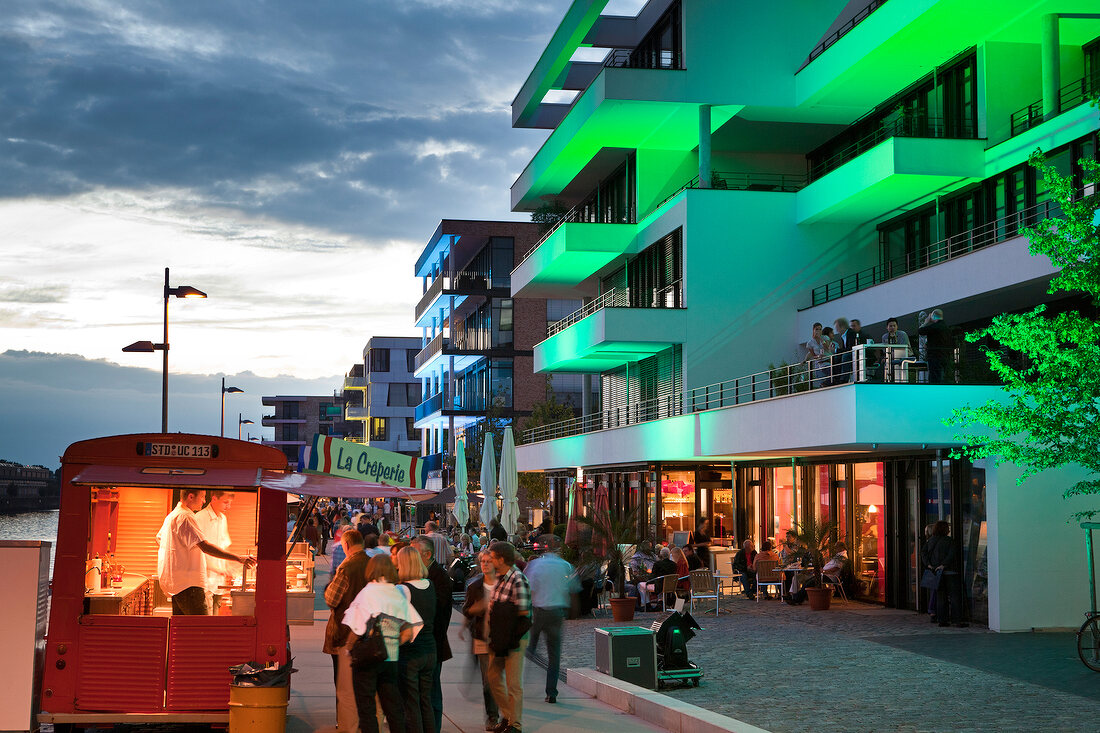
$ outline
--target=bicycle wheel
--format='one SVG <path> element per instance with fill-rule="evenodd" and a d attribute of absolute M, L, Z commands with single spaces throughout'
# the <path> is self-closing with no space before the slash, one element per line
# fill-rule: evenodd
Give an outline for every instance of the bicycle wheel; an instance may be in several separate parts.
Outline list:
<path fill-rule="evenodd" d="M 1077 644 L 1079 657 L 1086 666 L 1095 671 L 1100 672 L 1100 616 L 1095 616 L 1086 620 L 1077 633 Z"/>

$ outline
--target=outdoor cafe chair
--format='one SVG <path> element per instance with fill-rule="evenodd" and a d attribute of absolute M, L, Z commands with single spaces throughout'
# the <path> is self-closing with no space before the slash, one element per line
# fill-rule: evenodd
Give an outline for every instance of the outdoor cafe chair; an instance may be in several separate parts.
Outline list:
<path fill-rule="evenodd" d="M 778 589 L 781 598 L 783 595 L 784 577 L 782 572 L 776 570 L 778 563 L 775 559 L 757 560 L 754 566 L 756 572 L 757 578 L 756 600 L 759 601 L 764 589 L 772 585 Z"/>
<path fill-rule="evenodd" d="M 848 603 L 848 599 L 839 573 L 826 573 L 822 572 L 822 583 L 823 587 L 831 587 L 837 589 L 839 592 L 841 597 L 845 603 Z"/>
<path fill-rule="evenodd" d="M 717 616 L 719 609 L 719 591 L 713 573 L 709 570 L 700 569 L 689 572 L 690 582 L 690 611 L 694 613 L 694 604 L 696 600 L 700 601 L 714 599 L 714 611 Z"/>
<path fill-rule="evenodd" d="M 677 585 L 679 577 L 674 573 L 663 576 L 659 579 L 655 579 L 654 584 L 661 596 L 662 612 L 667 611 L 667 599 L 670 594 L 675 596 L 677 592 Z"/>
<path fill-rule="evenodd" d="M 722 578 L 723 581 L 729 581 L 729 590 L 732 595 L 735 591 L 734 585 L 743 591 L 744 589 L 742 574 L 735 569 L 733 565 L 733 557 L 729 557 L 729 561 L 730 575 Z"/>

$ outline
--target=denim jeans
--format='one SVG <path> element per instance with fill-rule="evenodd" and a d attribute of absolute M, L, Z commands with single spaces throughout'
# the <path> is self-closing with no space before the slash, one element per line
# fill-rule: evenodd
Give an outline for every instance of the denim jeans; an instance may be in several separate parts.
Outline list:
<path fill-rule="evenodd" d="M 402 686 L 401 693 L 404 697 L 405 728 L 408 733 L 436 733 L 433 711 L 431 701 L 436 655 L 432 652 L 428 654 L 415 654 L 406 658 L 402 657 L 399 662 L 400 674 Z"/>
<path fill-rule="evenodd" d="M 364 669 L 351 669 L 352 681 L 359 722 L 359 730 L 363 733 L 378 733 L 379 727 L 377 716 L 376 695 L 386 717 L 390 733 L 401 733 L 406 729 L 398 676 L 398 662 L 385 661 Z"/>
<path fill-rule="evenodd" d="M 566 610 L 562 608 L 542 608 L 534 607 L 533 612 L 532 623 L 530 631 L 530 650 L 537 651 L 540 636 L 545 633 L 548 662 L 545 691 L 547 696 L 556 697 L 558 693 L 557 687 L 560 667 L 563 622 Z"/>

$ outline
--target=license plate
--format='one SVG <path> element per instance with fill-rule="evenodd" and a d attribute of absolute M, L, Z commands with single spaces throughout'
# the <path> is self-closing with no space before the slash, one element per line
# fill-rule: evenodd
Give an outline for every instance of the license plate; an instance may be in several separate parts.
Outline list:
<path fill-rule="evenodd" d="M 212 446 L 208 444 L 175 444 L 146 442 L 144 456 L 151 457 L 194 458 L 210 458 L 212 454 Z"/>

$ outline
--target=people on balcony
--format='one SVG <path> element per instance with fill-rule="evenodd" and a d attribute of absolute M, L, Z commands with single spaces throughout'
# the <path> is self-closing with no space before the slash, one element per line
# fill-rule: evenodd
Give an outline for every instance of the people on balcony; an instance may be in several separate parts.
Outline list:
<path fill-rule="evenodd" d="M 836 351 L 837 355 L 834 359 L 833 367 L 832 384 L 843 384 L 851 381 L 852 375 L 852 350 L 855 345 L 855 334 L 851 332 L 850 325 L 848 319 L 842 316 L 833 321 L 835 331 L 833 339 L 836 344 Z"/>
<path fill-rule="evenodd" d="M 828 379 L 829 365 L 828 347 L 831 342 L 826 342 L 823 332 L 822 323 L 813 323 L 811 339 L 805 343 L 806 354 L 803 361 L 809 363 L 811 372 L 811 388 L 823 387 Z"/>
<path fill-rule="evenodd" d="M 937 308 L 931 311 L 918 329 L 919 335 L 927 338 L 927 353 L 926 358 L 928 369 L 929 383 L 934 384 L 944 383 L 946 365 L 950 363 L 954 346 L 950 331 L 944 320 L 943 310 Z"/>

